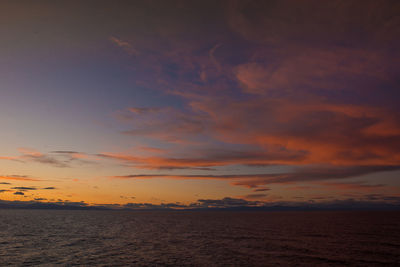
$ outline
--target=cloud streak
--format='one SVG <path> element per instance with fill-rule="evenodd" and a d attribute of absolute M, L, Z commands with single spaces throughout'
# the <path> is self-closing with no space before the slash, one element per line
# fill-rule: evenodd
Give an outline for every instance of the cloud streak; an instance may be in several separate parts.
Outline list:
<path fill-rule="evenodd" d="M 8 180 L 25 181 L 40 181 L 39 179 L 28 177 L 30 176 L 18 175 L 9 175 L 3 176 L 5 175 L 0 175 L 0 180 Z"/>
<path fill-rule="evenodd" d="M 298 169 L 288 173 L 280 173 L 246 174 L 216 175 L 187 175 L 165 174 L 138 174 L 122 176 L 114 176 L 111 178 L 122 179 L 151 179 L 156 178 L 179 179 L 196 179 L 205 180 L 209 179 L 216 180 L 225 180 L 230 181 L 234 185 L 243 186 L 251 188 L 256 188 L 259 186 L 271 184 L 283 184 L 305 182 L 311 182 L 338 179 L 347 179 L 373 173 L 399 170 L 400 166 L 372 166 L 364 167 L 366 166 L 350 167 L 326 167 L 314 167 L 298 168 Z M 267 190 L 269 189 L 261 188 L 261 190 Z"/>

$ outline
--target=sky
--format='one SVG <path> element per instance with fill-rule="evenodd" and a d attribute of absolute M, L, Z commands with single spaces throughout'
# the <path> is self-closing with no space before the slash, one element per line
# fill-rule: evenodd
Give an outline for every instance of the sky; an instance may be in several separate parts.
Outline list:
<path fill-rule="evenodd" d="M 0 5 L 0 200 L 142 207 L 169 205 L 173 207 L 189 207 L 197 205 L 221 206 L 235 204 L 256 206 L 274 203 L 350 203 L 354 202 L 400 204 L 400 23 L 400 2 L 395 0 L 269 1 L 75 1 L 4 1 Z"/>

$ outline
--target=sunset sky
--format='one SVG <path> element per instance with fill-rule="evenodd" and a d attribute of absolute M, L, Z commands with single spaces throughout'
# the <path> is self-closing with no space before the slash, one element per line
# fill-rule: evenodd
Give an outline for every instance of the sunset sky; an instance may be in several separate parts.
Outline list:
<path fill-rule="evenodd" d="M 139 203 L 184 205 L 232 200 L 258 205 L 265 203 L 298 203 L 347 201 L 400 203 L 400 1 L 383 0 L 223 1 L 28 1 L 2 0 L 0 6 L 0 201 L 80 202 L 90 205 Z"/>

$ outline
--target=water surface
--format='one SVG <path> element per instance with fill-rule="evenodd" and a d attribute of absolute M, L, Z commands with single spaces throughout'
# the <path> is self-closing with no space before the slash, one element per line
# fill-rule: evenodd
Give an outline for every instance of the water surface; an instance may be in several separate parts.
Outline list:
<path fill-rule="evenodd" d="M 214 212 L 163 211 L 145 212 L 117 211 L 73 211 L 51 210 L 0 210 L 0 266 L 15 265 L 20 266 L 43 265 L 154 266 L 334 266 L 348 265 L 361 266 L 400 266 L 400 212 L 340 212 L 336 211 L 316 212 L 230 212 L 226 211 Z"/>

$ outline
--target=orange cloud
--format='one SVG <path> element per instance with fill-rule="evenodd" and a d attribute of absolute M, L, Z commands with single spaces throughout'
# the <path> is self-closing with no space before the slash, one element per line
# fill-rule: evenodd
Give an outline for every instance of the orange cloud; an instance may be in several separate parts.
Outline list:
<path fill-rule="evenodd" d="M 333 179 L 344 179 L 387 170 L 398 170 L 400 162 L 400 111 L 398 107 L 398 50 L 397 26 L 400 21 L 391 5 L 370 1 L 365 5 L 356 7 L 353 2 L 339 5 L 334 1 L 327 4 L 312 0 L 312 5 L 293 1 L 270 4 L 262 1 L 230 1 L 226 13 L 233 35 L 224 36 L 214 42 L 193 42 L 180 37 L 163 39 L 166 49 L 153 42 L 151 55 L 141 54 L 140 66 L 145 66 L 147 73 L 141 82 L 181 99 L 182 107 L 131 107 L 118 114 L 126 127 L 123 133 L 134 138 L 139 136 L 146 141 L 168 142 L 169 150 L 161 155 L 147 157 L 135 154 L 103 152 L 99 157 L 116 160 L 131 167 L 158 170 L 190 169 L 215 171 L 210 176 L 206 171 L 199 175 L 180 175 L 172 174 L 134 176 L 129 178 L 226 179 L 237 185 L 253 188 L 270 183 L 294 183 L 298 181 L 315 181 Z M 282 174 L 238 175 L 222 175 L 218 167 L 233 166 L 239 169 L 244 165 L 255 168 L 260 166 L 283 165 L 295 168 L 293 172 L 288 171 Z M 129 46 L 126 42 L 114 40 L 120 46 Z M 315 16 L 304 16 L 312 10 Z M 373 23 L 365 23 L 374 17 Z"/>
<path fill-rule="evenodd" d="M 238 151 L 233 150 L 216 152 L 217 148 L 211 149 L 203 148 L 203 154 L 199 157 L 188 156 L 180 157 L 169 155 L 162 157 L 140 157 L 115 153 L 102 153 L 103 156 L 127 161 L 135 164 L 139 167 L 155 168 L 160 167 L 198 167 L 219 166 L 236 164 L 253 165 L 267 165 L 276 164 L 293 165 L 316 164 L 351 165 L 400 165 L 400 156 L 397 152 L 400 148 L 400 116 L 382 108 L 358 105 L 333 104 L 320 101 L 310 100 L 302 104 L 293 100 L 260 98 L 243 101 L 231 100 L 222 105 L 225 98 L 210 98 L 202 96 L 191 101 L 190 105 L 194 114 L 193 125 L 197 121 L 201 122 L 202 127 L 196 126 L 199 130 L 171 126 L 180 124 L 180 118 L 170 117 L 168 127 L 163 127 L 163 118 L 153 118 L 151 124 L 158 127 L 148 127 L 148 122 L 142 125 L 143 129 L 133 131 L 138 135 L 142 134 L 163 140 L 166 133 L 170 136 L 179 136 L 181 142 L 187 140 L 200 133 L 206 138 L 233 144 L 252 146 Z M 198 152 L 187 144 L 185 145 L 191 149 L 192 155 Z M 196 118 L 200 112 L 203 119 Z"/>
<path fill-rule="evenodd" d="M 5 180 L 9 180 L 26 181 L 40 181 L 39 179 L 31 178 L 27 176 L 14 175 L 10 175 L 8 176 L 0 176 L 0 179 Z"/>
<path fill-rule="evenodd" d="M 12 157 L 2 156 L 1 155 L 0 160 L 18 160 L 18 157 Z"/>

